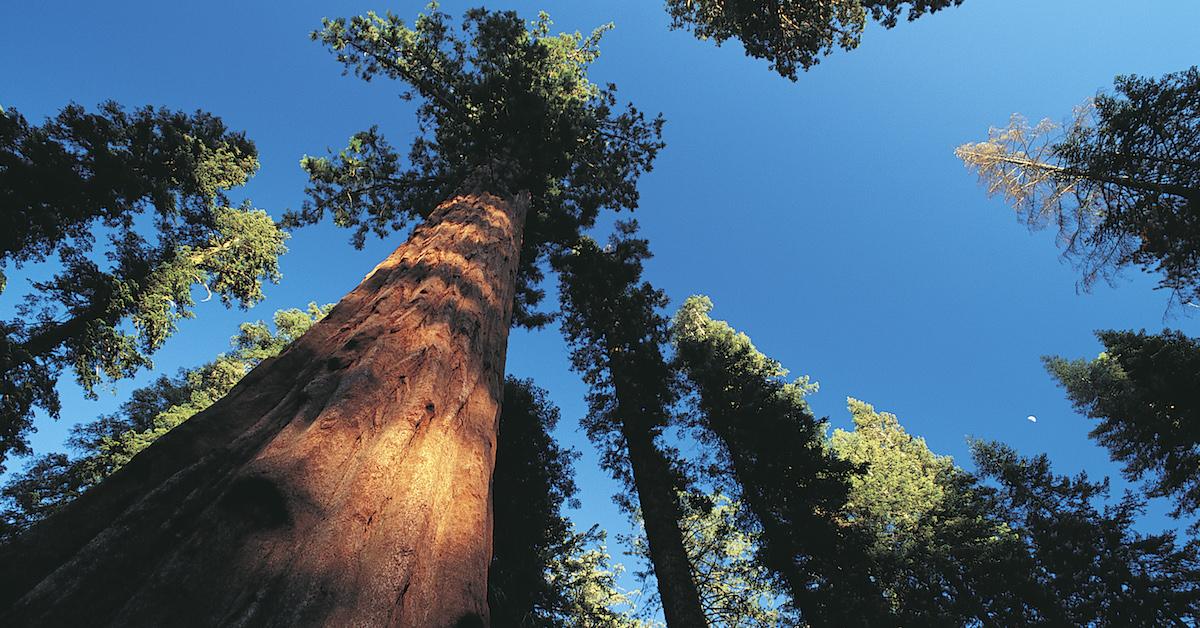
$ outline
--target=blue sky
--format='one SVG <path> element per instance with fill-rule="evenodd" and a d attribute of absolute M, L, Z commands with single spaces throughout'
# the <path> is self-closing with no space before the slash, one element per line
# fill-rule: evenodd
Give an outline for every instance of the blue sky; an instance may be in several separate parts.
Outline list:
<path fill-rule="evenodd" d="M 847 395 L 896 413 L 907 428 L 966 465 L 965 435 L 1004 440 L 1027 454 L 1047 452 L 1060 471 L 1116 474 L 1106 454 L 1086 438 L 1091 422 L 1075 414 L 1039 364 L 1043 353 L 1092 358 L 1099 350 L 1094 329 L 1175 327 L 1197 337 L 1200 327 L 1188 311 L 1166 319 L 1167 297 L 1150 277 L 1131 271 L 1118 285 L 1077 294 L 1075 272 L 1059 260 L 1050 231 L 1031 235 L 999 200 L 990 199 L 951 153 L 957 144 L 981 139 L 1014 112 L 1060 120 L 1120 74 L 1160 75 L 1200 61 L 1200 4 L 1183 0 L 1136 3 L 1108 1 L 976 0 L 888 31 L 872 26 L 857 51 L 836 53 L 792 84 L 730 43 L 720 48 L 667 28 L 667 16 L 657 1 L 488 3 L 491 8 L 513 8 L 531 18 L 545 8 L 561 30 L 584 30 L 613 20 L 592 77 L 619 85 L 620 94 L 644 110 L 665 114 L 667 148 L 643 183 L 639 219 L 656 255 L 647 276 L 678 304 L 690 294 L 705 293 L 715 301 L 714 315 L 749 333 L 761 350 L 821 384 L 811 406 L 837 426 L 848 426 Z M 423 3 L 263 2 L 22 2 L 4 8 L 6 37 L 0 40 L 0 103 L 38 121 L 72 101 L 91 107 L 104 100 L 213 112 L 249 134 L 261 151 L 262 171 L 241 194 L 276 216 L 304 198 L 300 156 L 342 147 L 351 133 L 378 123 L 393 144 L 404 146 L 416 131 L 411 104 L 399 100 L 400 85 L 344 77 L 330 54 L 307 38 L 322 18 L 388 10 L 412 18 Z M 282 262 L 284 277 L 249 314 L 206 303 L 155 358 L 158 373 L 201 363 L 225 348 L 239 321 L 268 317 L 276 309 L 337 300 L 404 238 L 401 234 L 354 251 L 346 233 L 326 224 L 297 231 Z M 511 336 L 508 370 L 548 388 L 564 413 L 559 436 L 585 453 L 577 465 L 584 507 L 573 514 L 583 527 L 597 521 L 618 533 L 625 525 L 608 498 L 618 488 L 596 466 L 592 448 L 577 428 L 585 387 L 568 369 L 566 350 L 555 328 Z M 72 423 L 114 410 L 149 373 L 90 402 L 65 383 L 63 422 L 42 421 L 33 441 L 39 453 L 58 448 Z M 9 318 L 23 279 L 53 270 L 33 268 L 12 276 L 0 313 Z M 451 15 L 477 3 L 454 2 L 442 5 Z M 1150 523 L 1167 524 L 1157 507 Z"/>

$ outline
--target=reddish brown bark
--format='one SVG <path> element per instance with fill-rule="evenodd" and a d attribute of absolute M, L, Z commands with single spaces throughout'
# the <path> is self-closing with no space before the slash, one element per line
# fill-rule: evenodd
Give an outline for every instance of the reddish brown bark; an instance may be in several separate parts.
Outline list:
<path fill-rule="evenodd" d="M 503 199 L 477 187 L 446 202 L 324 319 L 278 358 L 262 363 L 222 400 L 169 433 L 110 478 L 0 553 L 0 625 L 486 626 L 486 571 L 491 552 L 491 479 L 505 355 L 527 198 Z"/>

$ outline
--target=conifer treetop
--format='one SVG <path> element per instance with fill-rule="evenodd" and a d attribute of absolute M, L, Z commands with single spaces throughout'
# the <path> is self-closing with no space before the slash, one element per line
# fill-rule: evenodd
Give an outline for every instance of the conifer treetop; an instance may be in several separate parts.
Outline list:
<path fill-rule="evenodd" d="M 375 126 L 354 135 L 342 152 L 321 157 L 306 156 L 301 163 L 310 176 L 307 202 L 287 218 L 288 225 L 310 224 L 330 213 L 336 225 L 354 229 L 353 243 L 361 248 L 368 233 L 383 237 L 422 217 L 482 169 L 490 179 L 489 191 L 500 193 L 530 192 L 531 204 L 525 231 L 516 315 L 518 323 L 546 323 L 546 317 L 530 317 L 528 308 L 541 299 L 539 261 L 558 246 L 573 243 L 581 229 L 591 227 L 600 209 L 636 209 L 638 202 L 637 179 L 648 170 L 661 147 L 662 117 L 650 119 L 632 105 L 618 106 L 615 86 L 593 83 L 587 69 L 599 56 L 598 42 L 609 24 L 585 36 L 577 32 L 551 36 L 551 22 L 545 12 L 529 23 L 510 11 L 468 10 L 457 27 L 434 3 L 410 25 L 391 13 L 329 19 L 313 34 L 350 72 L 368 82 L 382 76 L 407 85 L 403 98 L 417 100 L 418 133 L 403 158 Z"/>

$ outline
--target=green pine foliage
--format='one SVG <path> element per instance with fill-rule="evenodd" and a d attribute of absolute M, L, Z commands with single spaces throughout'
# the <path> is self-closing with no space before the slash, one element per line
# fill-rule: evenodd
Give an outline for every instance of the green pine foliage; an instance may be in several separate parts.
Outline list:
<path fill-rule="evenodd" d="M 745 506 L 719 491 L 711 494 L 693 490 L 680 496 L 684 541 L 709 626 L 731 628 L 778 627 L 802 625 L 793 610 L 787 606 L 788 596 L 768 569 L 758 560 L 757 549 L 762 541 L 759 534 L 744 530 Z M 643 557 L 649 556 L 645 533 L 640 531 L 628 541 L 634 553 Z M 656 595 L 651 595 L 644 606 L 649 609 L 660 603 Z M 638 572 L 644 580 L 650 574 Z"/>
<path fill-rule="evenodd" d="M 662 118 L 649 120 L 632 105 L 618 105 L 614 85 L 598 85 L 587 78 L 588 67 L 599 55 L 598 43 L 606 26 L 585 37 L 579 33 L 552 35 L 548 15 L 527 24 L 514 13 L 473 9 L 466 12 L 460 27 L 434 5 L 410 26 L 390 12 L 329 20 L 312 37 L 328 48 L 347 69 L 366 81 L 381 77 L 398 80 L 409 88 L 404 97 L 419 99 L 417 136 L 403 158 L 375 127 L 352 136 L 346 149 L 335 155 L 303 158 L 301 165 L 309 173 L 308 203 L 286 218 L 289 225 L 318 222 L 328 212 L 336 225 L 354 229 L 353 244 L 361 246 L 370 232 L 382 237 L 426 215 L 472 177 L 484 173 L 494 194 L 528 192 L 532 199 L 525 229 L 514 320 L 533 326 L 549 321 L 532 310 L 544 294 L 537 286 L 543 275 L 539 262 L 550 252 L 572 244 L 581 230 L 592 226 L 600 209 L 636 209 L 638 198 L 636 182 L 661 149 Z"/>
<path fill-rule="evenodd" d="M 258 168 L 256 147 L 241 133 L 228 130 L 219 118 L 203 112 L 188 114 L 150 107 L 129 111 L 110 101 L 93 113 L 72 104 L 40 126 L 32 125 L 15 109 L 0 110 L 0 245 L 0 291 L 4 290 L 3 270 L 57 259 L 59 271 L 46 280 L 34 282 L 22 297 L 18 318 L 0 321 L 0 471 L 8 454 L 29 454 L 27 438 L 37 408 L 57 418 L 61 406 L 53 385 L 67 369 L 89 396 L 105 381 L 128 377 L 151 364 L 150 357 L 176 329 L 178 320 L 194 316 L 195 287 L 229 305 L 248 306 L 262 300 L 262 282 L 279 280 L 278 261 L 287 235 L 263 212 L 246 203 L 235 206 L 225 197 L 226 190 L 243 185 Z"/>
<path fill-rule="evenodd" d="M 711 39 L 719 45 L 730 39 L 739 40 L 748 56 L 765 59 L 770 62 L 770 69 L 795 82 L 799 70 L 808 70 L 836 47 L 846 50 L 857 48 L 869 18 L 888 28 L 895 26 L 902 15 L 911 21 L 944 8 L 961 4 L 961 0 L 667 0 L 666 6 L 672 20 L 672 27 L 690 30 L 701 40 Z"/>
<path fill-rule="evenodd" d="M 69 445 L 78 455 L 71 457 L 61 453 L 48 454 L 31 462 L 23 472 L 15 475 L 0 490 L 0 538 L 12 536 L 47 516 L 122 467 L 137 454 L 167 432 L 220 399 L 260 362 L 278 354 L 325 315 L 333 306 L 310 304 L 306 310 L 294 309 L 276 311 L 273 328 L 263 321 L 243 323 L 232 340 L 232 351 L 196 368 L 184 370 L 174 376 L 161 376 L 148 386 L 136 390 L 118 412 L 75 427 Z"/>
<path fill-rule="evenodd" d="M 1084 472 L 1074 477 L 1054 475 L 1046 455 L 1024 458 L 1002 443 L 974 442 L 971 451 L 980 476 L 998 484 L 996 512 L 1019 538 L 1031 565 L 1022 571 L 1029 580 L 1016 599 L 1025 615 L 1021 624 L 1092 626 L 1186 626 L 1200 621 L 1200 542 L 1178 543 L 1174 532 L 1146 535 L 1134 529 L 1137 518 L 1144 512 L 1145 500 L 1127 491 L 1119 500 L 1109 501 L 1108 481 L 1092 482 Z"/>
<path fill-rule="evenodd" d="M 605 544 L 607 536 L 603 530 L 593 527 L 583 532 L 573 531 L 566 542 L 552 558 L 548 566 L 547 582 L 562 603 L 553 618 L 553 622 L 547 625 L 566 628 L 651 628 L 658 625 L 638 618 L 637 593 L 621 590 L 616 580 L 623 571 L 622 565 L 614 562 Z M 503 625 L 493 620 L 493 625 Z"/>
<path fill-rule="evenodd" d="M 1133 481 L 1144 481 L 1150 497 L 1169 497 L 1176 503 L 1175 516 L 1194 515 L 1200 511 L 1200 386 L 1200 342 L 1175 331 L 1167 330 L 1160 334 L 1126 331 L 1103 331 L 1096 333 L 1106 350 L 1094 360 L 1069 360 L 1059 357 L 1044 357 L 1047 369 L 1064 389 L 1077 409 L 1098 422 L 1090 435 L 1110 451 L 1113 459 L 1122 463 L 1125 476 Z"/>
<path fill-rule="evenodd" d="M 1146 502 L 1128 492 L 1116 501 L 1109 500 L 1108 481 L 1093 482 L 1083 473 L 1073 477 L 1055 476 L 1045 455 L 1025 459 L 1003 444 L 971 441 L 976 474 L 957 467 L 950 458 L 932 453 L 922 439 L 908 434 L 894 416 L 852 399 L 850 403 L 855 431 L 836 431 L 831 441 L 838 454 L 867 467 L 867 473 L 855 479 L 844 516 L 848 525 L 865 529 L 873 535 L 872 576 L 881 585 L 897 625 L 1094 625 L 1115 626 L 1190 625 L 1200 618 L 1200 543 L 1178 543 L 1174 532 L 1143 534 L 1133 528 Z"/>
<path fill-rule="evenodd" d="M 730 487 L 740 503 L 740 534 L 759 537 L 758 559 L 774 576 L 780 588 L 788 591 L 796 611 L 807 621 L 820 623 L 841 622 L 870 615 L 874 588 L 864 574 L 862 538 L 842 528 L 833 515 L 845 506 L 855 466 L 833 455 L 825 443 L 826 423 L 813 417 L 804 396 L 817 388 L 804 376 L 788 382 L 784 367 L 756 349 L 748 336 L 709 316 L 713 303 L 706 297 L 692 296 L 680 308 L 671 322 L 671 338 L 676 350 L 676 361 L 695 393 L 697 434 L 717 452 L 712 474 L 718 482 Z M 844 602 L 852 596 L 862 600 L 851 610 Z"/>
<path fill-rule="evenodd" d="M 908 434 L 894 414 L 876 411 L 871 405 L 855 399 L 847 400 L 854 424 L 854 431 L 836 430 L 831 437 L 831 446 L 838 456 L 865 469 L 863 474 L 852 477 L 849 498 L 840 515 L 847 525 L 864 533 L 871 540 L 868 549 L 871 577 L 878 585 L 887 604 L 890 621 L 900 625 L 953 626 L 986 624 L 1012 625 L 1023 623 L 1023 616 L 1012 610 L 1019 607 L 1023 555 L 1014 535 L 998 516 L 992 494 L 948 457 L 933 453 L 922 438 Z"/>

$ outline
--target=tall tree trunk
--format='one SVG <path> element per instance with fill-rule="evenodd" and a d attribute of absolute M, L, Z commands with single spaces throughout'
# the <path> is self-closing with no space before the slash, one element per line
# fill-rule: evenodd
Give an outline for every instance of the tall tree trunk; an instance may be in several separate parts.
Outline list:
<path fill-rule="evenodd" d="M 667 625 L 672 628 L 701 628 L 708 625 L 692 573 L 691 563 L 687 554 L 680 525 L 682 515 L 679 506 L 675 480 L 676 474 L 663 452 L 654 444 L 651 432 L 644 428 L 638 412 L 625 413 L 630 408 L 637 408 L 637 404 L 619 403 L 618 412 L 621 416 L 621 431 L 626 442 L 632 477 L 643 519 L 650 559 L 654 569 Z M 614 376 L 614 386 L 621 387 L 624 381 Z"/>
<path fill-rule="evenodd" d="M 99 486 L 0 552 L 0 626 L 124 626 L 486 626 L 486 574 L 491 551 L 491 482 L 502 379 L 527 197 L 503 198 L 485 192 L 477 181 L 446 202 L 323 320 L 277 358 L 263 362 L 223 399 L 166 435 Z"/>

